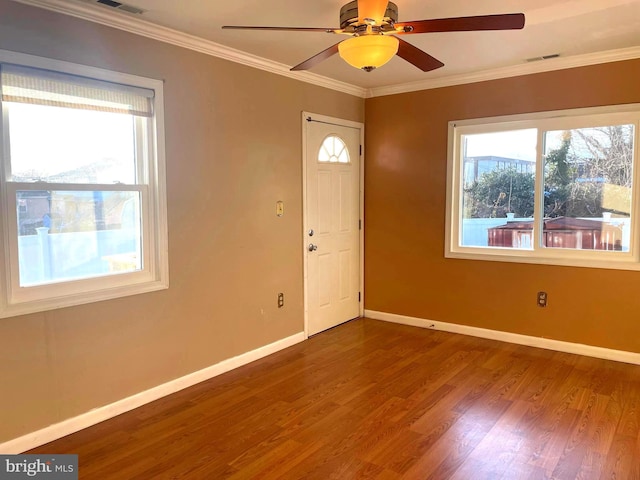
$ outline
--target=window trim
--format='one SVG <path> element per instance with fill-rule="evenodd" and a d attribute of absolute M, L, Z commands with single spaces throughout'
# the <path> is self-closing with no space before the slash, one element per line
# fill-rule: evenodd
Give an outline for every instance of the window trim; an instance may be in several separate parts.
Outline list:
<path fill-rule="evenodd" d="M 640 103 L 572 109 L 452 121 L 448 123 L 446 220 L 445 229 L 445 258 L 523 263 L 630 270 L 640 270 L 640 178 Z M 606 251 L 551 249 L 516 250 L 503 247 L 466 247 L 460 245 L 462 215 L 461 194 L 464 173 L 460 153 L 461 135 L 533 128 L 538 129 L 536 162 L 535 203 L 533 240 L 537 245 L 543 237 L 539 227 L 542 220 L 542 210 L 539 206 L 543 200 L 543 138 L 545 131 L 589 127 L 610 124 L 609 122 L 625 122 L 635 124 L 634 141 L 633 176 L 634 188 L 632 194 L 632 225 L 629 253 Z"/>
<path fill-rule="evenodd" d="M 139 155 L 138 174 L 142 174 L 141 183 L 136 185 L 107 185 L 110 190 L 138 191 L 141 195 L 141 210 L 143 254 L 143 269 L 139 271 L 102 276 L 29 287 L 17 287 L 17 251 L 10 243 L 18 241 L 9 236 L 17 232 L 17 226 L 11 227 L 16 220 L 16 212 L 10 208 L 11 203 L 6 201 L 10 192 L 23 187 L 30 188 L 68 190 L 91 190 L 96 185 L 39 183 L 35 184 L 13 183 L 7 182 L 9 163 L 0 158 L 0 212 L 3 216 L 0 225 L 0 318 L 5 318 L 161 290 L 169 287 L 167 203 L 164 127 L 164 112 L 163 81 L 87 66 L 14 52 L 0 50 L 0 62 L 32 67 L 104 81 L 153 90 L 155 94 L 152 116 L 148 118 L 146 130 L 136 121 L 136 133 L 144 136 L 148 149 L 136 145 Z M 4 139 L 2 157 L 7 157 L 7 147 L 4 115 L 0 115 L 0 131 Z M 44 295 L 45 290 L 51 294 Z"/>

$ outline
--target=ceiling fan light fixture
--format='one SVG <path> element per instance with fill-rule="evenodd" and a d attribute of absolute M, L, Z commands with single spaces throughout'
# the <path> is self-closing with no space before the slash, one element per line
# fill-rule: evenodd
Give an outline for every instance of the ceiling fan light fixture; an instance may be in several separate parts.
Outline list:
<path fill-rule="evenodd" d="M 351 38 L 340 43 L 338 47 L 340 57 L 353 67 L 369 71 L 382 66 L 395 56 L 398 50 L 399 44 L 398 39 L 392 36 L 380 35 L 364 35 Z"/>

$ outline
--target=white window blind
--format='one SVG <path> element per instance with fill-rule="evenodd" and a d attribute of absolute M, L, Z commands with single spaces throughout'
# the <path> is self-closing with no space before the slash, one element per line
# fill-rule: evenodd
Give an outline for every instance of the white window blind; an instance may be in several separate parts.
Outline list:
<path fill-rule="evenodd" d="M 24 103 L 118 113 L 149 117 L 153 115 L 153 90 L 114 83 L 68 74 L 8 64 L 2 64 L 0 79 L 2 91 L 2 101 L 9 102 Z"/>

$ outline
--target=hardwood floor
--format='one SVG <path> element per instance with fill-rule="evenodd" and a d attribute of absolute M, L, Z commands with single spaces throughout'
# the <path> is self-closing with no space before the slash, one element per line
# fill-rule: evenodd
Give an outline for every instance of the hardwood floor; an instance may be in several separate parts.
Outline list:
<path fill-rule="evenodd" d="M 81 479 L 394 479 L 619 479 L 640 479 L 640 367 L 441 332 L 361 319 L 324 332 L 301 344 L 30 452 L 31 453 L 78 453 Z"/>

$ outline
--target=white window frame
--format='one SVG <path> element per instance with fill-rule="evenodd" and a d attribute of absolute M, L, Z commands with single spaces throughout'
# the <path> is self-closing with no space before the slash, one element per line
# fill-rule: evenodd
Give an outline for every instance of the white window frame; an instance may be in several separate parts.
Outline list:
<path fill-rule="evenodd" d="M 640 104 L 585 108 L 455 121 L 448 123 L 448 154 L 445 247 L 445 257 L 463 259 L 542 264 L 583 267 L 630 270 L 640 270 L 640 173 Z M 635 124 L 633 167 L 632 217 L 629 252 L 622 252 L 552 248 L 542 248 L 542 217 L 544 164 L 543 160 L 544 132 L 548 131 L 613 125 L 618 124 Z M 535 182 L 533 248 L 529 250 L 500 247 L 473 247 L 461 245 L 462 221 L 463 164 L 461 139 L 465 135 L 496 132 L 538 128 Z"/>
<path fill-rule="evenodd" d="M 20 183 L 7 181 L 10 167 L 6 138 L 9 132 L 4 129 L 6 118 L 0 118 L 0 128 L 3 138 L 0 154 L 0 257 L 0 318 L 9 317 L 122 297 L 165 289 L 169 286 L 165 151 L 164 138 L 163 81 L 8 51 L 0 50 L 0 62 L 42 69 L 153 90 L 153 115 L 144 122 L 136 120 L 136 138 L 145 140 L 136 144 L 148 146 L 138 148 L 138 184 L 130 185 L 55 184 L 51 183 Z M 17 243 L 18 237 L 15 191 L 20 190 L 96 190 L 97 185 L 101 190 L 139 192 L 141 201 L 141 225 L 142 269 L 134 272 L 120 273 L 78 280 L 64 281 L 34 286 L 21 287 L 19 282 L 18 253 Z"/>

